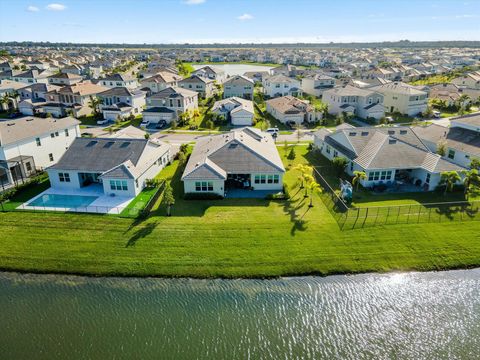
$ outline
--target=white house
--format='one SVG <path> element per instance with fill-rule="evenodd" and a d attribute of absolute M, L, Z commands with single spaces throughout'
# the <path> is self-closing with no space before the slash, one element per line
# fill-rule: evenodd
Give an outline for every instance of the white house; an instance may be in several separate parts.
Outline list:
<path fill-rule="evenodd" d="M 177 87 L 175 88 L 169 87 L 146 98 L 146 110 L 142 113 L 152 119 L 156 116 L 157 122 L 163 119 L 169 122 L 173 119 L 177 118 L 178 114 L 186 112 L 190 113 L 197 109 L 198 109 L 198 93 L 194 91 Z"/>
<path fill-rule="evenodd" d="M 254 114 L 254 106 L 252 101 L 237 97 L 233 97 L 221 100 L 214 103 L 211 110 L 214 113 L 222 116 L 226 119 L 231 121 L 232 125 L 237 126 L 250 126 L 253 124 Z"/>
<path fill-rule="evenodd" d="M 65 73 L 61 72 L 61 73 L 54 74 L 49 76 L 48 79 L 48 83 L 54 85 L 72 85 L 80 82 L 83 80 L 82 76 L 76 74 L 70 73 Z"/>
<path fill-rule="evenodd" d="M 328 112 L 333 115 L 345 113 L 357 116 L 364 119 L 371 118 L 380 119 L 385 115 L 385 111 L 383 103 L 383 95 L 371 89 L 362 89 L 347 84 L 345 87 L 338 87 L 325 91 L 322 97 L 322 101 L 328 105 Z"/>
<path fill-rule="evenodd" d="M 150 77 L 141 80 L 140 83 L 143 90 L 148 89 L 149 93 L 156 93 L 169 87 L 177 87 L 180 80 L 182 80 L 182 77 L 176 74 L 166 71 L 162 71 Z"/>
<path fill-rule="evenodd" d="M 213 80 L 220 84 L 224 82 L 226 80 L 226 76 L 224 71 L 210 66 L 205 66 L 194 71 L 190 74 L 199 76 Z"/>
<path fill-rule="evenodd" d="M 102 99 L 101 111 L 105 120 L 114 121 L 119 117 L 124 118 L 133 115 L 140 114 L 145 104 L 145 92 L 140 90 L 134 90 L 124 87 L 115 87 L 98 94 L 98 97 Z"/>
<path fill-rule="evenodd" d="M 171 161 L 170 145 L 156 140 L 128 138 L 76 138 L 69 148 L 57 163 L 47 169 L 52 188 L 62 190 L 68 189 L 77 190 L 87 187 L 93 184 L 100 184 L 103 188 L 103 193 L 106 195 L 135 197 L 145 188 L 147 179 L 152 179 Z"/>
<path fill-rule="evenodd" d="M 272 98 L 282 96 L 302 96 L 301 84 L 297 79 L 288 77 L 282 74 L 278 74 L 268 77 L 264 78 L 262 82 L 263 90 L 265 95 Z"/>
<path fill-rule="evenodd" d="M 201 97 L 206 98 L 213 96 L 215 93 L 216 89 L 214 80 L 196 75 L 193 75 L 189 77 L 179 81 L 178 85 L 183 88 L 198 92 Z"/>
<path fill-rule="evenodd" d="M 185 194 L 196 193 L 210 193 L 228 197 L 229 192 L 235 189 L 262 190 L 268 192 L 277 192 L 283 189 L 283 177 L 285 170 L 274 141 L 270 134 L 264 133 L 257 128 L 246 127 L 222 134 L 207 136 L 199 138 L 190 157 L 182 176 Z"/>
<path fill-rule="evenodd" d="M 233 97 L 240 97 L 245 99 L 252 100 L 254 91 L 254 81 L 241 75 L 236 75 L 238 76 L 233 76 L 224 82 L 224 98 Z"/>
<path fill-rule="evenodd" d="M 301 87 L 303 92 L 320 98 L 323 94 L 323 92 L 332 88 L 336 86 L 336 80 L 332 77 L 325 74 L 321 74 L 315 73 L 317 74 L 308 75 L 301 79 Z"/>
<path fill-rule="evenodd" d="M 276 98 L 266 101 L 266 111 L 279 121 L 285 124 L 296 124 L 298 125 L 304 122 L 314 122 L 321 118 L 321 114 L 315 112 L 315 109 L 310 105 L 308 101 L 298 99 L 292 96 L 285 96 Z"/>
<path fill-rule="evenodd" d="M 137 79 L 131 75 L 121 74 L 115 73 L 117 74 L 108 75 L 105 77 L 99 80 L 99 84 L 106 87 L 110 88 L 121 87 L 125 87 L 129 89 L 135 89 L 138 85 Z"/>
<path fill-rule="evenodd" d="M 0 122 L 0 173 L 1 183 L 0 188 L 6 184 L 12 184 L 26 178 L 37 171 L 43 169 L 56 163 L 69 147 L 77 136 L 80 136 L 79 121 L 70 117 L 60 119 L 48 118 L 39 118 L 30 116 L 8 121 L 4 121 Z"/>
<path fill-rule="evenodd" d="M 344 128 L 331 132 L 326 129 L 321 129 L 314 134 L 314 144 L 320 151 L 322 155 L 331 160 L 336 157 L 344 157 L 349 161 L 345 171 L 353 177 L 355 171 L 364 171 L 368 177 L 360 181 L 363 187 L 371 187 L 381 184 L 388 186 L 406 186 L 413 187 L 421 191 L 432 191 L 439 185 L 442 171 L 460 171 L 466 169 L 450 161 L 433 152 L 421 141 L 412 128 L 406 127 L 361 127 L 357 128 Z"/>

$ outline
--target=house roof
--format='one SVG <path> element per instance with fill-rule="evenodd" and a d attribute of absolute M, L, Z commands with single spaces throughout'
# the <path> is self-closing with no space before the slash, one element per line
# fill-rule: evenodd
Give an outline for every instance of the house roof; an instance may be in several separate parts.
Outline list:
<path fill-rule="evenodd" d="M 98 80 L 102 81 L 128 81 L 137 80 L 133 76 L 126 74 L 115 73 L 115 74 L 108 75 L 101 79 Z"/>
<path fill-rule="evenodd" d="M 124 96 L 128 97 L 133 96 L 145 94 L 145 92 L 144 91 L 135 89 L 136 90 L 129 89 L 125 87 L 116 87 L 109 89 L 98 94 L 100 96 Z"/>
<path fill-rule="evenodd" d="M 240 75 L 236 75 L 229 78 L 223 83 L 226 84 L 233 84 L 238 83 L 243 84 L 247 83 L 253 85 L 254 85 L 254 81 L 244 76 Z"/>
<path fill-rule="evenodd" d="M 313 110 L 312 106 L 306 102 L 296 98 L 292 96 L 284 96 L 268 100 L 266 103 L 272 107 L 277 111 L 286 114 L 295 114 Z"/>
<path fill-rule="evenodd" d="M 81 122 L 71 117 L 68 117 L 59 119 L 51 118 L 41 118 L 29 116 L 21 118 L 13 120 L 0 122 L 0 145 L 2 146 L 23 140 L 36 137 L 45 134 L 65 129 L 79 124 Z"/>
<path fill-rule="evenodd" d="M 217 101 L 216 101 L 212 107 L 211 111 L 215 112 L 221 110 L 225 105 L 230 104 L 234 106 L 235 107 L 231 110 L 231 114 L 242 110 L 245 110 L 253 114 L 254 112 L 254 106 L 252 101 L 237 97 L 232 97 Z"/>
<path fill-rule="evenodd" d="M 58 93 L 65 94 L 72 94 L 76 95 L 85 96 L 99 94 L 103 92 L 108 91 L 108 88 L 100 85 L 89 82 L 81 82 L 74 84 L 65 86 L 58 90 Z"/>
<path fill-rule="evenodd" d="M 364 97 L 369 96 L 376 93 L 374 91 L 370 89 L 364 89 L 349 85 L 344 86 L 346 87 L 338 87 L 325 91 L 324 96 L 328 94 L 333 94 L 339 96 L 359 96 Z"/>
<path fill-rule="evenodd" d="M 166 71 L 162 71 L 150 77 L 146 78 L 141 81 L 142 84 L 149 83 L 163 83 L 167 84 L 178 81 L 182 79 L 182 77 L 176 74 Z"/>
<path fill-rule="evenodd" d="M 426 91 L 421 90 L 414 86 L 401 82 L 390 82 L 392 83 L 382 84 L 384 85 L 375 86 L 370 89 L 372 89 L 381 93 L 386 92 L 409 95 L 427 95 Z"/>
<path fill-rule="evenodd" d="M 150 98 L 157 99 L 171 98 L 182 97 L 190 97 L 198 95 L 198 93 L 194 91 L 186 89 L 179 87 L 168 87 L 165 89 L 161 90 L 161 91 L 150 96 Z"/>
<path fill-rule="evenodd" d="M 79 75 L 70 73 L 59 73 L 55 74 L 48 76 L 49 79 L 76 79 L 83 78 Z"/>
<path fill-rule="evenodd" d="M 212 83 L 215 81 L 212 79 L 206 78 L 196 75 L 191 75 L 190 77 L 183 79 L 178 82 L 183 83 L 201 83 L 205 84 Z"/>
<path fill-rule="evenodd" d="M 223 134 L 208 136 L 199 139 L 190 157 L 181 180 L 206 179 L 226 179 L 226 173 L 282 172 L 286 171 L 285 170 L 279 155 L 272 137 L 254 128 L 246 127 Z"/>

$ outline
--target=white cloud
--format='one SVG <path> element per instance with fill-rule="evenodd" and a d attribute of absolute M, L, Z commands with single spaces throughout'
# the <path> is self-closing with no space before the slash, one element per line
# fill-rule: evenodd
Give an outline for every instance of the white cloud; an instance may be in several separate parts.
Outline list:
<path fill-rule="evenodd" d="M 27 11 L 32 12 L 36 12 L 40 11 L 38 7 L 34 6 L 31 6 L 31 5 L 27 7 Z"/>
<path fill-rule="evenodd" d="M 46 9 L 52 11 L 62 11 L 66 9 L 66 6 L 62 4 L 56 3 L 51 3 L 46 6 Z"/>
<path fill-rule="evenodd" d="M 253 19 L 253 16 L 250 14 L 246 13 L 237 17 L 238 20 L 245 21 Z"/>
<path fill-rule="evenodd" d="M 188 5 L 198 5 L 206 2 L 206 0 L 185 0 L 184 3 Z"/>

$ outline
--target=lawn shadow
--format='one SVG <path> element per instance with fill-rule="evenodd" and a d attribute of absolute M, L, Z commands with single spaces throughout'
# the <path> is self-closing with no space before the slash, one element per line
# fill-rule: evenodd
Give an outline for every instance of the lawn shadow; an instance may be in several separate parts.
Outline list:
<path fill-rule="evenodd" d="M 307 228 L 307 222 L 303 218 L 308 211 L 309 207 L 306 211 L 300 218 L 298 212 L 304 205 L 305 198 L 304 197 L 296 200 L 292 199 L 285 201 L 283 209 L 286 214 L 290 217 L 290 220 L 293 224 L 290 233 L 293 237 L 297 231 L 305 231 Z"/>
<path fill-rule="evenodd" d="M 141 227 L 139 226 L 138 228 L 129 239 L 125 246 L 126 247 L 136 246 L 137 241 L 151 234 L 152 232 L 155 228 L 157 224 L 156 222 L 151 222 Z"/>

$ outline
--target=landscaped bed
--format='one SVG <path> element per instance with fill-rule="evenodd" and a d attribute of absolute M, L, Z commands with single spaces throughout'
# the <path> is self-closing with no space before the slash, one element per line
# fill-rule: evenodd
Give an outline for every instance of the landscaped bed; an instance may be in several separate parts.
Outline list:
<path fill-rule="evenodd" d="M 480 243 L 478 239 L 479 222 L 452 222 L 379 226 L 343 232 L 319 198 L 315 196 L 312 209 L 308 207 L 308 201 L 296 184 L 299 173 L 291 169 L 284 178 L 290 189 L 291 201 L 269 201 L 261 199 L 183 200 L 180 178 L 184 167 L 176 161 L 158 176 L 171 181 L 176 200 L 171 217 L 166 217 L 166 207 L 159 198 L 151 217 L 143 221 L 102 215 L 16 212 L 0 213 L 0 269 L 18 271 L 74 273 L 97 275 L 223 277 L 259 277 L 289 275 L 349 273 L 400 270 L 434 270 L 480 266 Z M 314 159 L 305 147 L 296 147 L 296 159 L 285 162 L 289 169 L 299 163 Z"/>

